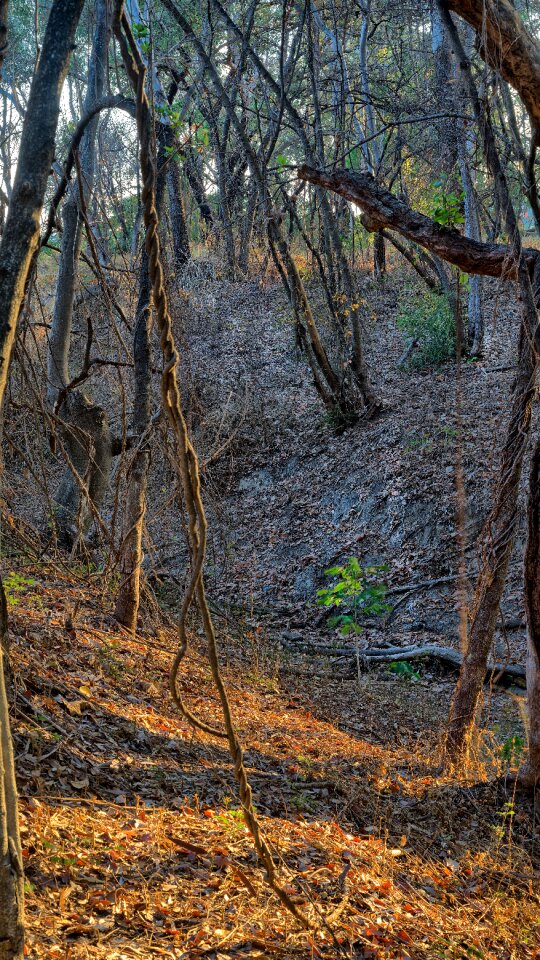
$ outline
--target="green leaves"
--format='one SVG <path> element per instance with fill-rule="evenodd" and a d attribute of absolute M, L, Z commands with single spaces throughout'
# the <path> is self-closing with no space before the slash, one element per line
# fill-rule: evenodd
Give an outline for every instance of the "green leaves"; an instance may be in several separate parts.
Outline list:
<path fill-rule="evenodd" d="M 22 574 L 15 572 L 10 572 L 3 578 L 3 585 L 8 606 L 13 607 L 19 604 L 21 600 L 21 594 L 30 588 L 35 586 L 35 580 L 31 578 L 26 577 Z"/>
<path fill-rule="evenodd" d="M 416 352 L 410 364 L 420 367 L 440 364 L 452 358 L 455 352 L 455 320 L 451 304 L 446 296 L 437 294 L 430 291 L 426 291 L 414 295 L 399 312 L 396 325 L 407 333 L 417 344 Z"/>
<path fill-rule="evenodd" d="M 329 619 L 329 626 L 339 628 L 344 636 L 353 633 L 357 635 L 362 631 L 358 621 L 358 616 L 379 616 L 390 608 L 384 601 L 387 588 L 385 584 L 377 583 L 375 579 L 379 573 L 388 569 L 386 565 L 362 567 L 356 557 L 350 557 L 347 564 L 332 567 L 325 571 L 327 576 L 336 578 L 336 582 L 327 587 L 317 591 L 317 604 L 328 608 L 346 606 L 348 610 Z"/>
<path fill-rule="evenodd" d="M 440 180 L 433 183 L 434 191 L 432 199 L 432 208 L 430 212 L 433 219 L 438 223 L 444 226 L 453 226 L 460 223 L 466 222 L 462 213 L 464 196 L 463 191 L 456 193 L 446 191 L 446 186 L 444 181 Z"/>
<path fill-rule="evenodd" d="M 414 668 L 411 663 L 405 660 L 406 661 L 395 661 L 391 663 L 388 668 L 388 671 L 405 680 L 420 680 L 420 675 Z"/>

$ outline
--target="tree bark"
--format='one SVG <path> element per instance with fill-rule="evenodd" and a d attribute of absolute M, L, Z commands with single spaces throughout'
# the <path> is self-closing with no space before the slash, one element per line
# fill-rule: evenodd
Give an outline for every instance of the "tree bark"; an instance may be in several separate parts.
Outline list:
<path fill-rule="evenodd" d="M 126 497 L 122 525 L 122 539 L 119 551 L 120 584 L 115 610 L 115 618 L 132 632 L 136 631 L 140 599 L 140 583 L 143 555 L 142 540 L 146 503 L 147 481 L 151 450 L 148 432 L 151 424 L 152 402 L 151 384 L 152 366 L 151 332 L 152 322 L 151 288 L 148 253 L 145 246 L 141 259 L 138 300 L 133 344 L 134 356 L 134 402 L 132 422 L 132 432 L 135 438 L 135 449 L 126 476 Z M 166 167 L 168 138 L 166 129 L 161 124 L 158 128 L 159 140 L 158 169 L 155 192 L 156 210 L 159 218 L 163 210 L 166 182 Z M 151 150 L 151 144 L 147 144 L 147 149 Z"/>
<path fill-rule="evenodd" d="M 171 155 L 165 158 L 167 165 L 167 183 L 171 231 L 173 244 L 175 267 L 176 271 L 180 271 L 191 258 L 189 235 L 185 214 L 181 180 L 178 163 L 175 157 Z M 173 131 L 167 127 L 167 145 L 174 146 Z"/>
<path fill-rule="evenodd" d="M 2 75 L 3 63 L 8 47 L 7 32 L 8 34 L 8 14 L 9 0 L 0 0 L 0 79 Z"/>
<path fill-rule="evenodd" d="M 56 0 L 49 15 L 40 58 L 31 85 L 27 111 L 23 125 L 16 176 L 5 228 L 0 244 L 0 412 L 3 404 L 18 319 L 24 298 L 29 269 L 38 243 L 40 218 L 49 173 L 53 161 L 61 93 L 73 46 L 76 29 L 83 6 L 83 0 Z M 24 918 L 23 877 L 14 762 L 4 671 L 5 597 L 1 589 L 0 699 L 0 960 L 22 960 L 24 953 Z"/>
<path fill-rule="evenodd" d="M 361 221 L 371 233 L 378 229 L 390 228 L 411 241 L 418 244 L 448 262 L 471 274 L 517 279 L 517 267 L 508 245 L 482 242 L 466 238 L 456 229 L 441 226 L 428 217 L 413 210 L 404 202 L 380 185 L 368 174 L 355 173 L 342 169 L 328 172 L 304 164 L 297 169 L 298 178 L 326 187 L 360 207 L 362 211 Z M 529 273 L 540 259 L 540 251 L 524 247 L 523 254 Z"/>
<path fill-rule="evenodd" d="M 94 507 L 99 510 L 106 493 L 111 464 L 110 436 L 106 412 L 100 407 L 90 402 L 81 391 L 73 391 L 68 397 L 61 411 L 66 423 L 62 433 L 68 461 L 66 471 L 55 497 L 58 507 L 56 519 L 60 542 L 70 548 L 79 534 L 87 531 L 92 515 L 82 497 L 90 497 Z M 53 318 L 49 342 L 48 367 L 48 403 L 53 406 L 59 394 L 70 382 L 69 360 L 75 293 L 84 219 L 83 208 L 87 209 L 94 190 L 96 169 L 96 148 L 99 113 L 95 113 L 85 127 L 81 140 L 80 177 L 71 184 L 63 210 L 63 229 Z M 96 0 L 96 21 L 88 72 L 88 84 L 83 113 L 89 116 L 102 100 L 107 70 L 107 53 L 111 30 L 109 0 Z"/>
<path fill-rule="evenodd" d="M 94 189 L 96 161 L 96 145 L 99 116 L 97 112 L 85 127 L 81 142 L 80 153 L 81 184 L 76 180 L 71 184 L 63 209 L 63 226 L 61 250 L 56 288 L 54 312 L 49 342 L 48 369 L 48 398 L 50 405 L 54 404 L 59 391 L 69 383 L 69 358 L 75 289 L 78 271 L 77 267 L 82 240 L 83 218 L 81 212 L 81 190 L 87 208 Z M 91 113 L 92 109 L 100 100 L 103 94 L 107 69 L 107 52 L 111 29 L 108 0 L 96 0 L 96 22 L 88 71 L 88 84 L 84 107 L 84 114 Z"/>
<path fill-rule="evenodd" d="M 11 737 L 7 688 L 5 680 L 6 671 L 7 606 L 3 585 L 0 579 L 0 960 L 18 960 L 24 956 L 24 898 L 22 856 L 18 816 L 18 802 L 12 741 Z"/>
<path fill-rule="evenodd" d="M 499 72 L 518 92 L 528 112 L 534 130 L 540 131 L 540 43 L 530 34 L 511 0 L 447 0 L 447 8 L 456 13 L 474 27 L 479 41 L 479 50 L 481 55 L 489 65 Z"/>
<path fill-rule="evenodd" d="M 533 787 L 540 782 L 540 439 L 537 440 L 531 461 L 527 515 L 528 535 L 524 563 L 524 590 L 527 625 L 527 695 L 529 724 L 528 737 L 528 757 L 526 762 L 518 772 L 518 779 L 524 786 Z"/>
<path fill-rule="evenodd" d="M 38 242 L 40 217 L 47 182 L 54 155 L 60 96 L 73 45 L 76 26 L 85 0 L 57 0 L 51 10 L 43 43 L 42 52 L 33 81 L 22 133 L 17 169 L 11 202 L 0 246 L 0 402 L 4 396 L 19 311 L 24 297 L 26 280 L 31 261 Z"/>

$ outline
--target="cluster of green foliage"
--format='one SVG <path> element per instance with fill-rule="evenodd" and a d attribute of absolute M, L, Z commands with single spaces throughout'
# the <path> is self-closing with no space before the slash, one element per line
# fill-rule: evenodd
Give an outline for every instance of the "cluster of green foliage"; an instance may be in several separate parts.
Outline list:
<path fill-rule="evenodd" d="M 399 678 L 405 680 L 413 680 L 417 681 L 420 680 L 420 673 L 414 669 L 413 665 L 408 661 L 395 661 L 390 663 L 388 667 L 388 671 Z"/>
<path fill-rule="evenodd" d="M 327 587 L 317 591 L 317 604 L 326 607 L 343 608 L 343 611 L 329 619 L 329 626 L 339 628 L 344 637 L 351 633 L 358 634 L 362 631 L 357 619 L 361 616 L 378 616 L 390 609 L 384 600 L 387 588 L 385 584 L 378 582 L 378 575 L 389 568 L 385 565 L 362 567 L 356 557 L 351 557 L 345 565 L 335 566 L 325 571 L 327 576 L 334 578 L 334 583 Z"/>
<path fill-rule="evenodd" d="M 35 585 L 35 580 L 27 577 L 19 573 L 11 571 L 3 579 L 3 585 L 8 607 L 14 607 L 18 605 L 22 598 L 22 594 Z"/>
<path fill-rule="evenodd" d="M 463 207 L 464 195 L 463 191 L 456 193 L 447 190 L 447 183 L 443 180 L 438 180 L 433 183 L 433 188 L 432 203 L 430 213 L 433 220 L 443 226 L 453 226 L 466 222 L 463 213 Z"/>
<path fill-rule="evenodd" d="M 398 327 L 403 330 L 418 344 L 410 362 L 417 367 L 437 366 L 452 358 L 455 351 L 455 319 L 451 305 L 447 297 L 427 290 L 416 295 L 401 311 L 397 319 Z"/>

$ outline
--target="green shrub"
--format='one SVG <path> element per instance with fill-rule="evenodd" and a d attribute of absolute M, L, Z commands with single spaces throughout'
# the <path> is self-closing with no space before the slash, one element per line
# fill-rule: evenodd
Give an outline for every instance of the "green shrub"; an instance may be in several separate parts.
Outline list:
<path fill-rule="evenodd" d="M 410 362 L 415 367 L 435 366 L 452 358 L 455 351 L 455 320 L 451 306 L 446 296 L 427 291 L 415 296 L 402 310 L 397 319 L 398 327 L 406 332 L 417 344 Z"/>
<path fill-rule="evenodd" d="M 334 578 L 334 582 L 328 587 L 317 591 L 317 604 L 327 607 L 342 607 L 343 612 L 340 612 L 329 620 L 329 626 L 339 628 L 343 636 L 353 633 L 358 634 L 362 631 L 357 619 L 361 616 L 379 616 L 391 608 L 385 603 L 386 585 L 378 581 L 378 574 L 389 569 L 386 565 L 362 567 L 356 557 L 350 557 L 346 564 L 330 568 L 324 572 L 329 577 Z"/>

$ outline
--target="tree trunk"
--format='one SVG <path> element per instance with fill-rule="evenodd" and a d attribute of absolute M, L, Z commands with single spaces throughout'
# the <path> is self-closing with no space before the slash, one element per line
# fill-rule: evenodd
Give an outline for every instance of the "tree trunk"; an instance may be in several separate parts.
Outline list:
<path fill-rule="evenodd" d="M 62 412 L 66 423 L 62 430 L 63 443 L 68 455 L 67 469 L 55 497 L 58 508 L 56 519 L 60 542 L 70 548 L 80 533 L 85 533 L 93 516 L 82 498 L 91 497 L 94 508 L 99 509 L 107 492 L 112 452 L 106 447 L 110 437 L 105 411 L 89 401 L 82 392 L 73 391 L 65 401 Z M 71 185 L 63 209 L 63 229 L 53 318 L 49 343 L 48 370 L 48 402 L 53 407 L 60 393 L 70 382 L 69 359 L 78 263 L 82 243 L 83 207 L 87 209 L 94 191 L 96 168 L 96 148 L 99 117 L 97 113 L 86 126 L 81 142 L 80 182 L 76 179 Z M 102 98 L 107 72 L 107 53 L 111 30 L 108 0 L 96 0 L 96 22 L 88 73 L 88 85 L 84 108 L 85 115 Z"/>
<path fill-rule="evenodd" d="M 6 678 L 7 657 L 6 653 L 7 623 L 7 606 L 3 586 L 0 579 L 0 960 L 18 960 L 24 956 L 24 898 L 22 856 L 18 816 L 18 801 L 15 777 L 14 759 L 10 725 Z"/>
<path fill-rule="evenodd" d="M 98 510 L 104 499 L 108 488 L 112 459 L 112 443 L 108 419 L 104 410 L 98 405 L 92 404 L 81 391 L 74 390 L 67 397 L 60 411 L 63 421 L 61 431 L 62 451 L 67 462 L 67 467 L 59 487 L 54 497 L 57 506 L 55 516 L 58 537 L 61 545 L 69 549 L 87 532 L 91 524 L 94 510 Z"/>
<path fill-rule="evenodd" d="M 165 155 L 164 160 L 167 166 L 167 184 L 171 231 L 173 244 L 175 268 L 179 272 L 191 257 L 189 234 L 185 214 L 180 173 L 176 157 L 171 153 Z M 170 126 L 165 128 L 166 145 L 174 150 L 174 134 Z"/>
<path fill-rule="evenodd" d="M 529 726 L 528 735 L 528 757 L 518 774 L 519 781 L 526 786 L 533 787 L 540 782 L 540 437 L 536 443 L 531 462 L 527 515 L 528 525 L 528 536 L 524 564 L 524 590 L 527 625 L 527 693 Z"/>
<path fill-rule="evenodd" d="M 73 180 L 63 207 L 63 226 L 61 250 L 56 288 L 54 312 L 49 341 L 48 372 L 48 402 L 53 406 L 59 391 L 69 384 L 69 358 L 75 287 L 78 271 L 78 261 L 81 247 L 83 222 L 80 193 L 82 191 L 87 209 L 94 190 L 96 162 L 96 148 L 99 113 L 88 123 L 82 138 L 80 150 L 81 183 Z M 110 34 L 108 0 L 96 0 L 96 22 L 88 73 L 88 84 L 83 113 L 88 112 L 103 95 L 107 69 L 107 52 Z"/>
<path fill-rule="evenodd" d="M 83 6 L 83 0 L 56 0 L 49 15 L 40 58 L 33 76 L 20 144 L 16 176 L 6 224 L 0 245 L 0 411 L 2 410 L 17 324 L 33 256 L 37 248 L 41 210 L 54 153 L 61 93 L 73 46 L 76 29 Z M 0 960 L 22 960 L 24 953 L 24 919 L 23 876 L 13 749 L 10 731 L 8 705 L 4 675 L 4 646 L 6 604 L 1 585 L 0 695 Z"/>
<path fill-rule="evenodd" d="M 38 243 L 40 218 L 46 186 L 54 156 L 56 131 L 58 119 L 60 94 L 73 47 L 75 30 L 85 0 L 58 0 L 51 9 L 39 62 L 32 83 L 19 151 L 19 160 L 7 219 L 0 246 L 0 405 L 3 400 L 19 312 L 23 301 L 29 268 Z"/>
<path fill-rule="evenodd" d="M 152 359 L 151 342 L 152 312 L 148 253 L 145 246 L 141 259 L 138 302 L 134 332 L 134 405 L 132 423 L 132 432 L 136 438 L 135 449 L 126 477 L 126 498 L 122 526 L 122 540 L 119 551 L 119 567 L 121 579 L 115 610 L 115 618 L 132 632 L 136 631 L 138 613 L 140 602 L 140 581 L 143 556 L 142 538 L 146 505 L 147 478 L 150 460 L 150 440 L 148 433 L 151 421 L 152 405 L 151 380 Z M 156 179 L 155 198 L 157 214 L 161 216 L 165 197 L 167 131 L 161 124 L 158 129 L 159 139 L 158 174 Z"/>
<path fill-rule="evenodd" d="M 377 279 L 381 279 L 386 274 L 386 258 L 384 234 L 383 231 L 378 230 L 374 235 L 374 274 Z"/>
<path fill-rule="evenodd" d="M 210 233 L 214 225 L 212 210 L 206 196 L 203 177 L 201 167 L 201 158 L 194 150 L 188 146 L 184 149 L 185 165 L 185 172 L 186 176 L 199 210 L 202 234 L 205 239 Z"/>

